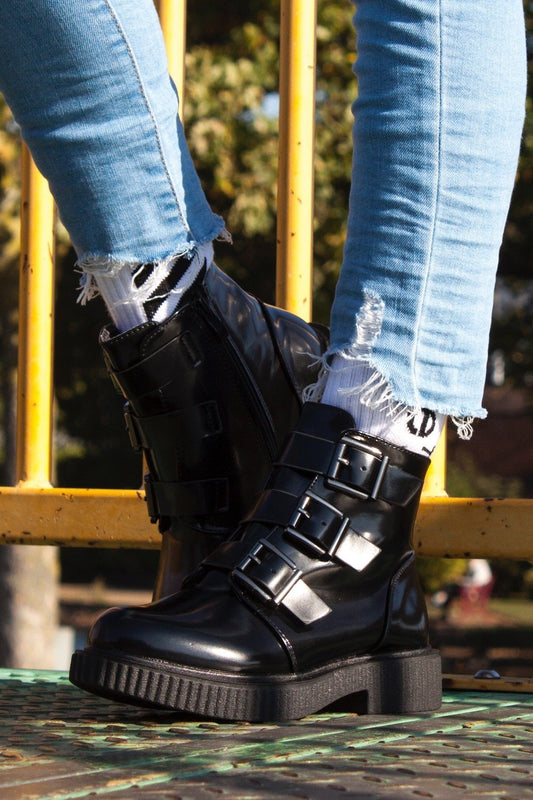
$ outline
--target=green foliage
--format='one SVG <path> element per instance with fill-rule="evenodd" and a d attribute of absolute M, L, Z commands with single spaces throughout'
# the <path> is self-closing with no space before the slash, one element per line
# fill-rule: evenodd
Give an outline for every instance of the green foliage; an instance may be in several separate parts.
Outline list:
<path fill-rule="evenodd" d="M 421 558 L 417 560 L 417 568 L 424 590 L 428 594 L 432 594 L 444 585 L 454 583 L 465 573 L 467 565 L 467 559 L 461 559 Z"/>
<path fill-rule="evenodd" d="M 0 278 L 2 289 L 0 293 L 0 404 L 3 423 L 1 442 L 0 478 L 4 484 L 14 481 L 14 457 L 15 375 L 17 350 L 16 327 L 17 316 L 18 280 L 17 268 L 19 244 L 20 172 L 20 141 L 9 111 L 0 98 Z"/>
<path fill-rule="evenodd" d="M 212 207 L 225 218 L 234 239 L 232 252 L 220 247 L 217 258 L 221 266 L 268 300 L 273 300 L 275 250 L 278 147 L 276 116 L 266 113 L 265 98 L 276 92 L 279 78 L 278 59 L 279 3 L 263 3 L 261 13 L 245 15 L 241 24 L 226 31 L 226 37 L 212 41 L 211 34 L 214 11 L 207 26 L 209 42 L 195 37 L 187 57 L 187 82 L 185 96 L 185 128 L 192 155 Z M 317 33 L 317 101 L 315 179 L 315 318 L 326 323 L 342 256 L 351 169 L 351 104 L 355 95 L 355 83 L 351 70 L 354 54 L 355 35 L 351 22 L 352 6 L 338 1 L 320 3 Z M 192 11 L 192 31 L 200 37 Z"/>
<path fill-rule="evenodd" d="M 533 188 L 533 2 L 526 0 L 524 4 L 528 39 L 528 90 L 526 102 L 526 113 L 522 145 L 515 187 L 500 255 L 498 293 L 509 300 L 499 312 L 497 302 L 491 334 L 491 351 L 501 350 L 505 359 L 506 377 L 513 385 L 533 390 Z"/>
<path fill-rule="evenodd" d="M 11 270 L 18 260 L 19 243 L 20 173 L 20 155 L 21 147 L 17 129 L 12 119 L 10 111 L 2 100 L 0 104 L 0 250 L 1 254 L 0 265 L 0 274 L 2 278 L 6 272 Z M 0 297 L 4 305 L 2 310 L 11 311 L 15 305 L 16 296 L 13 290 L 13 286 L 8 284 L 9 288 L 8 297 L 3 291 Z"/>
<path fill-rule="evenodd" d="M 526 114 L 520 159 L 513 199 L 507 223 L 500 261 L 500 274 L 531 280 L 533 244 L 533 3 L 529 0 L 524 0 L 525 15 L 528 40 L 528 90 L 526 102 Z"/>
<path fill-rule="evenodd" d="M 523 486 L 521 480 L 514 478 L 506 478 L 496 474 L 491 475 L 479 472 L 471 458 L 463 456 L 459 459 L 448 463 L 446 484 L 449 495 L 453 497 L 523 497 Z"/>

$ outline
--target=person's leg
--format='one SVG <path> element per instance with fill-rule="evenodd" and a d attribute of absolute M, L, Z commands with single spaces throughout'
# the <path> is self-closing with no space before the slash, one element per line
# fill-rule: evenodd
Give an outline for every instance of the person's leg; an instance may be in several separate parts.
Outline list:
<path fill-rule="evenodd" d="M 177 589 L 185 574 L 241 520 L 260 491 L 278 446 L 299 415 L 302 389 L 315 373 L 327 336 L 286 312 L 268 307 L 246 294 L 210 262 L 211 241 L 225 232 L 222 220 L 209 209 L 185 144 L 174 88 L 169 77 L 162 35 L 152 0 L 0 0 L 2 43 L 0 51 L 0 86 L 39 168 L 47 179 L 88 281 L 82 295 L 90 296 L 94 277 L 114 321 L 102 331 L 101 342 L 109 372 L 127 400 L 126 419 L 133 444 L 144 450 L 150 471 L 146 483 L 150 514 L 166 535 L 156 595 Z"/>
<path fill-rule="evenodd" d="M 276 463 L 258 504 L 229 542 L 210 556 L 181 592 L 147 608 L 110 611 L 94 625 L 87 648 L 72 659 L 71 680 L 90 691 L 124 700 L 230 719 L 269 720 L 304 716 L 352 694 L 359 698 L 359 710 L 388 713 L 430 710 L 440 705 L 440 660 L 429 646 L 425 602 L 415 569 L 411 535 L 429 457 L 388 439 L 388 431 L 364 429 L 341 404 L 342 398 L 359 395 L 351 377 L 345 386 L 326 387 L 327 403 L 308 402 Z M 360 84 L 355 131 L 355 170 L 346 258 L 334 308 L 332 354 L 343 354 L 372 371 L 364 389 L 370 404 L 379 406 L 385 397 L 390 411 L 422 408 L 459 417 L 481 415 L 480 398 L 493 275 L 517 155 L 523 109 L 524 35 L 520 0 L 495 5 L 427 0 L 360 0 L 358 11 Z"/>
<path fill-rule="evenodd" d="M 323 401 L 351 410 L 359 428 L 422 452 L 431 453 L 445 414 L 455 417 L 461 435 L 469 436 L 469 419 L 486 415 L 480 404 L 484 384 L 495 272 L 516 169 L 523 118 L 525 87 L 525 40 L 522 0 L 511 0 L 487 5 L 483 0 L 462 3 L 455 0 L 361 0 L 356 11 L 358 98 L 355 104 L 353 178 L 345 255 L 332 314 L 330 368 Z"/>
<path fill-rule="evenodd" d="M 82 270 L 96 276 L 114 322 L 123 330 L 148 319 L 141 306 L 166 276 L 175 256 L 190 256 L 224 232 L 223 221 L 210 211 L 188 152 L 178 116 L 178 100 L 168 73 L 162 36 L 152 0 L 41 0 L 12 3 L 3 0 L 0 5 L 3 38 L 0 56 L 0 86 L 36 162 L 50 184 L 62 220 L 68 230 Z M 152 305 L 147 316 L 165 317 L 166 305 L 156 315 L 170 287 L 163 285 L 156 294 L 161 300 Z M 142 264 L 156 264 L 155 275 L 139 269 Z M 91 279 L 84 296 L 91 294 Z"/>

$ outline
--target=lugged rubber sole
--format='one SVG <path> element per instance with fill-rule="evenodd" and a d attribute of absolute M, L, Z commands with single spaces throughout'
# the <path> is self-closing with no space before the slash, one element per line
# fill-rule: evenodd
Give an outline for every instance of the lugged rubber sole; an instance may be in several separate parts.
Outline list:
<path fill-rule="evenodd" d="M 73 684 L 95 694 L 131 704 L 185 712 L 220 720 L 260 722 L 298 719 L 319 711 L 341 700 L 357 699 L 356 709 L 359 713 L 378 714 L 400 714 L 433 711 L 440 707 L 442 686 L 441 663 L 438 651 L 431 650 L 358 657 L 341 661 L 304 673 L 289 675 L 248 676 L 191 668 L 153 659 L 130 656 L 89 647 L 73 654 L 69 677 Z"/>

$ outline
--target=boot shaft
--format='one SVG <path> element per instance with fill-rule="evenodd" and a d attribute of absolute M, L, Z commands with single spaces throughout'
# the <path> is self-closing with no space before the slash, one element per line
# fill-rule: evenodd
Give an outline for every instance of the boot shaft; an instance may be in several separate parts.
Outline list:
<path fill-rule="evenodd" d="M 200 275 L 175 314 L 162 324 L 147 323 L 116 337 L 106 328 L 100 338 L 110 375 L 126 399 L 126 421 L 132 444 L 145 452 L 150 474 L 146 486 L 151 517 L 160 520 L 161 530 L 168 530 L 178 517 L 188 527 L 224 535 L 238 523 L 258 497 L 275 454 L 299 416 L 302 389 L 316 379 L 322 353 L 327 345 L 325 334 L 286 312 L 263 304 L 245 292 L 214 265 Z"/>

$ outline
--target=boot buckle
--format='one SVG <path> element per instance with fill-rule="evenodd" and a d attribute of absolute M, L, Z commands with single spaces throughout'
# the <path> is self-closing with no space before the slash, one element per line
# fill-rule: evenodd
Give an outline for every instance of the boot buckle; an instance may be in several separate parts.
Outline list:
<path fill-rule="evenodd" d="M 302 576 L 302 572 L 290 558 L 266 539 L 260 539 L 248 555 L 234 571 L 234 577 L 244 583 L 264 600 L 272 601 L 277 605 L 281 603 L 284 597 Z"/>
<path fill-rule="evenodd" d="M 355 437 L 345 435 L 341 439 L 334 452 L 330 467 L 326 477 L 326 485 L 331 488 L 337 489 L 347 494 L 363 500 L 376 499 L 379 493 L 387 468 L 389 460 L 378 448 L 367 445 Z"/>
<path fill-rule="evenodd" d="M 253 548 L 248 555 L 232 573 L 233 578 L 261 600 L 287 609 L 304 624 L 310 624 L 327 615 L 332 609 L 302 580 L 303 573 L 287 554 L 266 539 L 261 539 Z"/>
<path fill-rule="evenodd" d="M 332 558 L 350 523 L 351 520 L 322 498 L 308 490 L 301 498 L 298 506 L 286 530 L 286 535 L 302 543 L 315 555 L 321 558 L 327 557 Z"/>
<path fill-rule="evenodd" d="M 308 490 L 302 497 L 298 507 L 285 533 L 289 537 L 301 543 L 316 556 L 340 562 L 359 572 L 366 568 L 382 550 L 373 542 L 350 527 L 350 518 L 345 516 L 337 509 L 319 496 Z"/>

